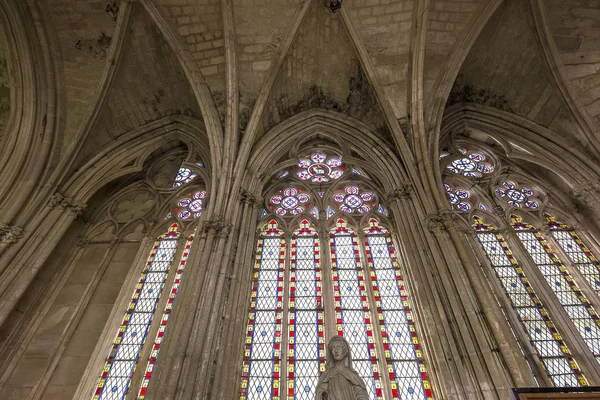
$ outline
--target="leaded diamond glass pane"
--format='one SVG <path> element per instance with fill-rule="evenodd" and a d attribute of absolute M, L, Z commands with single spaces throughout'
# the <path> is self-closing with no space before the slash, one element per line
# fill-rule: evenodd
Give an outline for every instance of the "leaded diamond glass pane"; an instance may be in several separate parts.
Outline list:
<path fill-rule="evenodd" d="M 331 238 L 332 258 L 332 271 L 334 294 L 336 298 L 335 307 L 336 314 L 341 323 L 337 328 L 339 335 L 343 335 L 349 344 L 354 367 L 365 382 L 371 400 L 379 399 L 383 396 L 377 363 L 377 356 L 372 334 L 373 329 L 371 316 L 365 287 L 364 276 L 360 262 L 356 240 L 353 234 L 340 228 Z"/>
<path fill-rule="evenodd" d="M 280 299 L 283 293 L 283 274 L 285 242 L 281 236 L 275 221 L 271 221 L 263 235 L 258 241 L 258 246 L 246 338 L 246 343 L 243 366 L 241 399 L 268 399 L 279 398 L 279 389 L 281 358 L 281 336 L 283 307 Z"/>
<path fill-rule="evenodd" d="M 582 274 L 593 290 L 600 295 L 600 267 L 597 262 L 596 259 L 578 237 L 574 230 L 552 230 L 551 233 L 556 241 L 574 264 L 576 264 Z M 556 229 L 556 225 L 551 224 L 550 226 Z M 564 224 L 560 226 L 566 227 Z"/>
<path fill-rule="evenodd" d="M 294 232 L 292 240 L 292 255 L 290 272 L 288 326 L 289 333 L 288 350 L 288 387 L 293 388 L 294 398 L 299 399 L 313 400 L 321 368 L 324 367 L 324 337 L 321 277 L 318 236 L 307 220 L 303 220 L 300 224 L 301 228 Z"/>
<path fill-rule="evenodd" d="M 394 397 L 405 399 L 422 399 L 430 397 L 429 384 L 423 380 L 426 376 L 424 365 L 419 367 L 420 353 L 419 343 L 415 333 L 416 329 L 412 317 L 404 284 L 389 236 L 380 234 L 374 235 L 367 235 L 366 245 L 372 285 L 374 292 L 384 344 L 386 359 Z M 375 220 L 371 220 L 371 233 L 383 233 L 378 227 Z"/>
<path fill-rule="evenodd" d="M 556 386 L 565 383 L 569 383 L 573 386 L 580 386 L 579 378 L 586 382 L 579 369 L 573 369 L 568 362 L 576 364 L 568 352 L 567 348 L 551 320 L 528 281 L 523 271 L 519 268 L 503 238 L 488 227 L 480 220 L 476 219 L 477 237 L 501 284 L 528 336 L 532 345 L 536 350 L 550 378 Z M 567 366 L 567 370 L 561 370 L 561 373 L 565 374 L 572 379 L 556 378 L 556 365 Z M 528 232 L 518 232 L 519 236 Z"/>
<path fill-rule="evenodd" d="M 576 284 L 564 266 L 562 266 L 550 248 L 538 233 L 528 231 L 524 232 L 521 231 L 516 233 L 522 241 L 525 247 L 544 276 L 549 286 L 565 309 L 591 351 L 596 355 L 600 355 L 600 338 L 598 334 L 598 325 L 600 322 L 594 309 L 589 303 Z"/>
<path fill-rule="evenodd" d="M 141 275 L 114 343 L 104 368 L 104 372 L 97 387 L 94 397 L 95 400 L 114 399 L 122 399 L 127 393 L 133 371 L 137 363 L 140 352 L 144 343 L 151 320 L 162 291 L 163 286 L 176 250 L 178 242 L 177 225 L 173 224 L 168 233 L 163 235 L 154 245 L 146 265 Z"/>

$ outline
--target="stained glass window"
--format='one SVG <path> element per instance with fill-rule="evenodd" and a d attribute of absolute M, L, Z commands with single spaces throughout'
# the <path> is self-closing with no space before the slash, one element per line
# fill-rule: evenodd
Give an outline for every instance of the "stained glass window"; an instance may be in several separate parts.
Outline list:
<path fill-rule="evenodd" d="M 431 391 L 415 326 L 405 285 L 392 242 L 388 231 L 381 227 L 376 219 L 370 218 L 369 227 L 365 229 L 366 239 L 365 245 L 372 286 L 376 304 L 376 308 L 393 397 L 401 399 L 431 399 Z"/>
<path fill-rule="evenodd" d="M 354 185 L 348 185 L 338 191 L 332 195 L 335 207 L 338 207 L 343 212 L 350 214 L 355 213 L 367 213 L 375 206 L 374 193 L 368 190 L 362 189 Z"/>
<path fill-rule="evenodd" d="M 185 196 L 179 199 L 175 211 L 177 213 L 178 217 L 184 220 L 194 218 L 198 218 L 202 215 L 203 207 L 203 202 L 206 197 L 207 193 L 203 190 L 199 190 L 192 193 L 189 193 Z"/>
<path fill-rule="evenodd" d="M 520 217 L 513 215 L 512 219 L 514 228 L 518 237 L 546 280 L 548 284 L 567 313 L 587 345 L 596 358 L 600 363 L 600 320 L 594 308 L 589 302 L 567 270 L 561 263 L 540 233 L 532 226 L 523 222 Z"/>
<path fill-rule="evenodd" d="M 291 262 L 289 285 L 288 322 L 288 398 L 300 400 L 314 400 L 316 388 L 320 374 L 324 369 L 325 361 L 324 318 L 323 305 L 319 242 L 318 235 L 307 220 L 303 220 L 299 229 L 294 232 L 292 239 Z"/>
<path fill-rule="evenodd" d="M 358 243 L 355 232 L 348 228 L 345 220 L 338 219 L 336 229 L 330 233 L 331 265 L 335 308 L 335 318 L 337 322 L 337 334 L 346 338 L 350 345 L 354 368 L 365 381 L 370 398 L 379 400 L 383 399 L 382 387 L 380 373 L 377 363 L 377 355 L 373 333 L 373 321 L 368 300 L 363 269 L 361 263 Z"/>
<path fill-rule="evenodd" d="M 191 169 L 183 167 L 181 167 L 178 172 L 174 183 L 173 182 L 173 187 L 179 187 L 194 180 L 197 176 Z"/>
<path fill-rule="evenodd" d="M 283 233 L 279 230 L 276 220 L 271 220 L 267 225 L 258 240 L 257 251 L 246 336 L 242 374 L 241 400 L 252 399 L 278 399 L 280 394 L 279 390 L 281 366 L 281 341 L 283 310 L 283 296 L 285 244 Z"/>
<path fill-rule="evenodd" d="M 503 237 L 490 226 L 485 224 L 480 218 L 474 217 L 474 226 L 478 240 L 504 290 L 516 314 L 538 355 L 550 380 L 556 387 L 587 386 L 588 384 L 545 308 L 509 249 Z"/>
<path fill-rule="evenodd" d="M 296 168 L 296 173 L 299 178 L 303 180 L 309 180 L 314 183 L 326 183 L 332 180 L 338 179 L 343 175 L 345 167 L 343 166 L 341 156 L 331 155 L 318 151 L 307 155 L 300 159 Z"/>
<path fill-rule="evenodd" d="M 514 207 L 523 207 L 533 209 L 539 208 L 540 201 L 535 198 L 536 194 L 534 190 L 526 187 L 519 187 L 519 185 L 511 181 L 504 181 L 501 186 L 496 188 L 495 192 L 498 197 L 504 200 L 510 205 Z"/>
<path fill-rule="evenodd" d="M 259 236 L 243 359 L 240 400 L 282 400 L 313 400 L 319 378 L 325 369 L 327 331 L 346 338 L 351 348 L 353 367 L 364 380 L 371 400 L 383 400 L 385 392 L 393 393 L 392 399 L 432 399 L 421 347 L 395 251 L 388 231 L 380 227 L 374 218 L 366 230 L 364 246 L 359 242 L 358 233 L 348 228 L 345 218 L 334 219 L 336 227 L 330 231 L 329 252 L 331 267 L 324 282 L 321 267 L 321 245 L 317 229 L 311 224 L 312 218 L 304 218 L 293 232 L 289 245 L 289 265 L 286 270 L 286 252 L 284 236 L 275 220 L 270 221 Z M 369 267 L 364 267 L 361 261 L 361 248 L 367 251 Z M 332 314 L 328 315 L 323 303 L 330 300 Z M 334 218 L 335 212 L 328 206 L 327 218 Z M 286 358 L 281 357 L 282 344 L 287 352 Z M 308 207 L 302 215 L 311 214 Z M 325 300 L 324 293 L 332 297 Z M 378 355 L 379 348 L 384 354 Z"/>
<path fill-rule="evenodd" d="M 452 187 L 449 185 L 444 183 L 443 186 L 446 193 L 448 197 L 448 200 L 454 209 L 461 212 L 465 212 L 470 211 L 472 207 L 471 203 L 468 199 L 470 198 L 470 193 L 466 190 L 459 188 L 456 184 Z"/>
<path fill-rule="evenodd" d="M 138 395 L 138 400 L 144 400 L 156 363 L 165 334 L 167 326 L 180 285 L 183 274 L 191 249 L 194 237 L 194 235 L 191 235 L 185 244 L 185 248 L 181 258 L 180 263 L 176 272 L 173 284 L 169 293 L 169 299 L 165 306 L 158 331 L 154 341 L 152 349 L 142 381 Z"/>
<path fill-rule="evenodd" d="M 176 250 L 179 236 L 177 224 L 173 224 L 168 232 L 164 234 L 156 241 L 136 287 L 122 323 L 108 357 L 94 396 L 93 400 L 119 400 L 125 398 L 138 361 L 139 354 L 143 345 L 158 302 Z"/>
<path fill-rule="evenodd" d="M 282 216 L 291 215 L 298 215 L 300 214 L 310 207 L 310 195 L 303 190 L 289 187 L 278 192 L 270 198 L 269 208 L 277 214 Z"/>
<path fill-rule="evenodd" d="M 314 207 L 311 212 L 311 214 L 314 218 L 318 220 L 319 216 L 319 212 L 317 208 L 318 207 Z"/>
<path fill-rule="evenodd" d="M 451 171 L 469 178 L 481 178 L 484 174 L 488 174 L 494 171 L 494 165 L 489 161 L 485 155 L 479 152 L 471 152 L 461 148 L 460 151 L 465 157 L 452 161 L 446 168 Z M 441 155 L 445 153 L 441 153 L 440 158 L 446 157 L 448 155 Z"/>
<path fill-rule="evenodd" d="M 579 270 L 596 293 L 600 294 L 600 265 L 598 261 L 587 247 L 583 243 L 575 231 L 565 224 L 558 222 L 553 216 L 547 216 L 547 221 L 552 236 L 567 255 L 571 261 Z"/>

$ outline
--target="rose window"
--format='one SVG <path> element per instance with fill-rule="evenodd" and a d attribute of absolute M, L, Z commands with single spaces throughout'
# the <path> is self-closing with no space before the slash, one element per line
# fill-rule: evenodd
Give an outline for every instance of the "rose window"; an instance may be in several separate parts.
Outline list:
<path fill-rule="evenodd" d="M 339 179 L 344 173 L 344 169 L 341 157 L 329 155 L 322 152 L 315 152 L 299 160 L 298 165 L 296 169 L 296 173 L 299 178 L 303 180 L 310 180 L 314 183 L 325 183 L 331 180 Z"/>
<path fill-rule="evenodd" d="M 309 207 L 310 197 L 308 194 L 302 192 L 302 189 L 288 188 L 272 196 L 270 200 L 270 206 L 269 208 L 279 215 L 297 215 L 305 211 Z"/>
<path fill-rule="evenodd" d="M 190 182 L 196 178 L 198 176 L 191 169 L 187 168 L 181 167 L 178 172 L 174 182 L 173 187 L 178 187 L 182 185 Z"/>
<path fill-rule="evenodd" d="M 179 218 L 184 220 L 192 218 L 198 218 L 202 215 L 203 205 L 203 201 L 207 194 L 205 191 L 200 190 L 193 193 L 188 194 L 186 197 L 182 198 L 178 201 L 177 206 L 175 210 Z"/>
<path fill-rule="evenodd" d="M 465 190 L 456 187 L 452 188 L 449 184 L 443 184 L 444 189 L 446 192 L 450 203 L 455 210 L 463 212 L 468 212 L 471 208 L 471 204 L 467 200 L 470 196 L 469 192 Z"/>
<path fill-rule="evenodd" d="M 375 205 L 374 196 L 372 192 L 359 189 L 359 187 L 350 185 L 347 186 L 341 191 L 333 195 L 333 199 L 335 203 L 335 206 L 345 213 L 367 213 Z"/>
<path fill-rule="evenodd" d="M 481 178 L 485 174 L 493 172 L 494 168 L 493 164 L 486 160 L 486 156 L 481 153 L 473 152 L 468 152 L 463 149 L 459 149 L 466 157 L 455 160 L 448 164 L 447 169 L 455 173 L 471 178 Z"/>
<path fill-rule="evenodd" d="M 514 207 L 524 207 L 532 209 L 536 209 L 539 208 L 539 201 L 534 198 L 535 192 L 531 189 L 524 187 L 520 187 L 512 181 L 505 181 L 502 185 L 495 190 L 497 196 L 507 201 L 508 204 Z"/>

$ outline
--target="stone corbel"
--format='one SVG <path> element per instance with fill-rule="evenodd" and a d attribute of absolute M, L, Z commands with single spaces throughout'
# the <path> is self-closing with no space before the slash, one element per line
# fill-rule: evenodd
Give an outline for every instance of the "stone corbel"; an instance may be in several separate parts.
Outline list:
<path fill-rule="evenodd" d="M 7 244 L 13 244 L 19 241 L 24 235 L 24 231 L 22 228 L 15 226 L 11 226 L 4 224 L 0 224 L 0 243 Z"/>

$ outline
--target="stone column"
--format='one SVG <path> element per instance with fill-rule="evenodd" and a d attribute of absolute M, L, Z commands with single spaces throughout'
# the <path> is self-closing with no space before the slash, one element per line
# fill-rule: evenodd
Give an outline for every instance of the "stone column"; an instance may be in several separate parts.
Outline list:
<path fill-rule="evenodd" d="M 256 232 L 258 212 L 264 200 L 244 190 L 241 195 L 244 206 L 242 225 L 238 239 L 238 250 L 232 266 L 229 290 L 229 300 L 224 313 L 224 326 L 219 355 L 217 357 L 217 367 L 215 371 L 211 394 L 213 398 L 232 399 L 239 395 L 241 378 L 241 370 L 246 332 L 246 328 L 252 283 L 257 236 Z"/>
<path fill-rule="evenodd" d="M 456 246 L 453 240 L 460 240 L 459 234 L 449 221 L 445 212 L 425 215 L 409 185 L 405 184 L 388 194 L 401 235 L 405 235 L 409 242 L 404 253 L 411 262 L 412 267 L 407 269 L 407 280 L 415 295 L 415 309 L 424 339 L 426 355 L 431 363 L 433 389 L 450 398 L 504 398 L 511 386 L 510 378 L 497 354 L 497 347 L 483 317 L 481 307 L 464 266 L 468 259 L 463 249 Z"/>
<path fill-rule="evenodd" d="M 206 238 L 206 245 L 192 261 L 188 259 L 189 267 L 195 272 L 185 282 L 181 294 L 182 300 L 173 314 L 180 316 L 173 321 L 173 336 L 167 335 L 168 346 L 162 350 L 168 355 L 166 360 L 159 360 L 148 399 L 186 399 L 202 397 L 202 393 L 209 391 L 211 381 L 214 376 L 215 360 L 222 328 L 222 309 L 224 305 L 225 285 L 227 269 L 236 253 L 237 235 L 240 231 L 242 207 L 237 207 L 229 217 L 211 216 L 203 222 L 203 234 Z"/>

